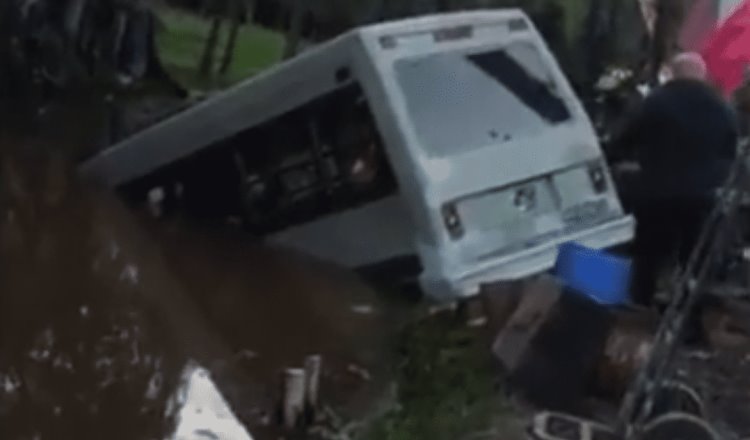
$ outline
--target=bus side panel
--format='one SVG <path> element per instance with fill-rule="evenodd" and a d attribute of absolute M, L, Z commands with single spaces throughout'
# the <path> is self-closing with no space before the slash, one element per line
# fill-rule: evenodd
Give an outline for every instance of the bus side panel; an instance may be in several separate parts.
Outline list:
<path fill-rule="evenodd" d="M 278 232 L 266 237 L 270 242 L 311 254 L 319 258 L 353 268 L 375 265 L 392 259 L 416 254 L 413 212 L 403 191 L 415 189 L 411 158 L 399 143 L 399 139 L 384 93 L 380 92 L 380 79 L 366 51 L 358 42 L 348 47 L 351 51 L 349 69 L 354 80 L 361 85 L 388 160 L 396 179 L 398 190 L 392 196 L 354 208 L 323 217 L 314 221 Z"/>
<path fill-rule="evenodd" d="M 337 88 L 340 84 L 330 66 L 346 66 L 355 40 L 347 35 L 326 45 L 321 49 L 303 53 L 289 61 L 276 66 L 178 114 L 140 132 L 98 154 L 81 165 L 80 172 L 85 176 L 96 180 L 110 187 L 116 187 L 157 172 L 162 168 L 222 142 L 228 137 L 289 111 L 300 104 L 312 100 L 317 96 Z"/>
<path fill-rule="evenodd" d="M 366 92 L 374 115 L 399 184 L 401 196 L 412 226 L 411 242 L 416 249 L 418 242 L 435 245 L 439 232 L 438 225 L 434 225 L 429 214 L 429 208 L 425 202 L 426 198 L 424 194 L 425 188 L 419 177 L 418 167 L 422 166 L 415 158 L 409 147 L 407 138 L 398 119 L 400 114 L 395 111 L 394 104 L 389 97 L 387 80 L 392 77 L 381 70 L 381 66 L 376 59 L 379 52 L 376 45 L 372 45 L 361 34 L 358 43 L 362 50 L 356 50 L 354 57 L 354 63 L 356 74 L 361 77 L 361 81 Z"/>

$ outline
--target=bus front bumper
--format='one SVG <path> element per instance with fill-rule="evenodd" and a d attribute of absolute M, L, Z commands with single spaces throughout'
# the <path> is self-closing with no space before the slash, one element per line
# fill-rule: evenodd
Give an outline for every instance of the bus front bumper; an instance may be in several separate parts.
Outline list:
<path fill-rule="evenodd" d="M 608 248 L 630 241 L 634 236 L 635 222 L 632 216 L 623 216 L 591 228 L 557 236 L 538 245 L 477 262 L 470 270 L 452 272 L 433 270 L 427 265 L 420 277 L 420 285 L 427 295 L 438 300 L 451 300 L 473 296 L 479 293 L 481 285 L 496 282 L 517 280 L 549 270 L 555 265 L 559 245 L 569 242 L 575 242 L 584 246 L 596 249 Z"/>

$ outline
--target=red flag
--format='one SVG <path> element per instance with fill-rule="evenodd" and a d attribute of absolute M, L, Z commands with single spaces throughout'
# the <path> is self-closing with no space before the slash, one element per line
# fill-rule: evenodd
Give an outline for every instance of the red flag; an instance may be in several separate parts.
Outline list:
<path fill-rule="evenodd" d="M 709 74 L 713 80 L 722 90 L 725 94 L 730 95 L 743 83 L 743 76 L 746 66 L 750 65 L 750 0 L 745 0 L 730 16 L 727 20 L 711 33 L 700 51 L 706 62 Z"/>

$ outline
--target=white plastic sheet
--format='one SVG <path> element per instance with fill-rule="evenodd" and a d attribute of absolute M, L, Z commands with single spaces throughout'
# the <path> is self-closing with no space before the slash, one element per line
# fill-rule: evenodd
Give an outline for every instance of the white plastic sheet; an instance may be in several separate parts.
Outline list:
<path fill-rule="evenodd" d="M 252 436 L 238 420 L 212 380 L 208 371 L 195 363 L 190 363 L 184 368 L 182 379 L 176 395 L 171 403 L 173 408 L 177 408 L 177 426 L 175 432 L 166 440 L 252 440 Z"/>

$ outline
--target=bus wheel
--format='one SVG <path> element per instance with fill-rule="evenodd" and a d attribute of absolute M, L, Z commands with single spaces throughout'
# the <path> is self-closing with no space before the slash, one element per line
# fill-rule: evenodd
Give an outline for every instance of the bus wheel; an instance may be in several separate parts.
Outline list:
<path fill-rule="evenodd" d="M 721 438 L 706 421 L 701 418 L 691 414 L 676 412 L 671 412 L 658 417 L 650 422 L 643 430 L 640 440 L 682 440 L 686 439 L 695 440 L 718 440 Z"/>

